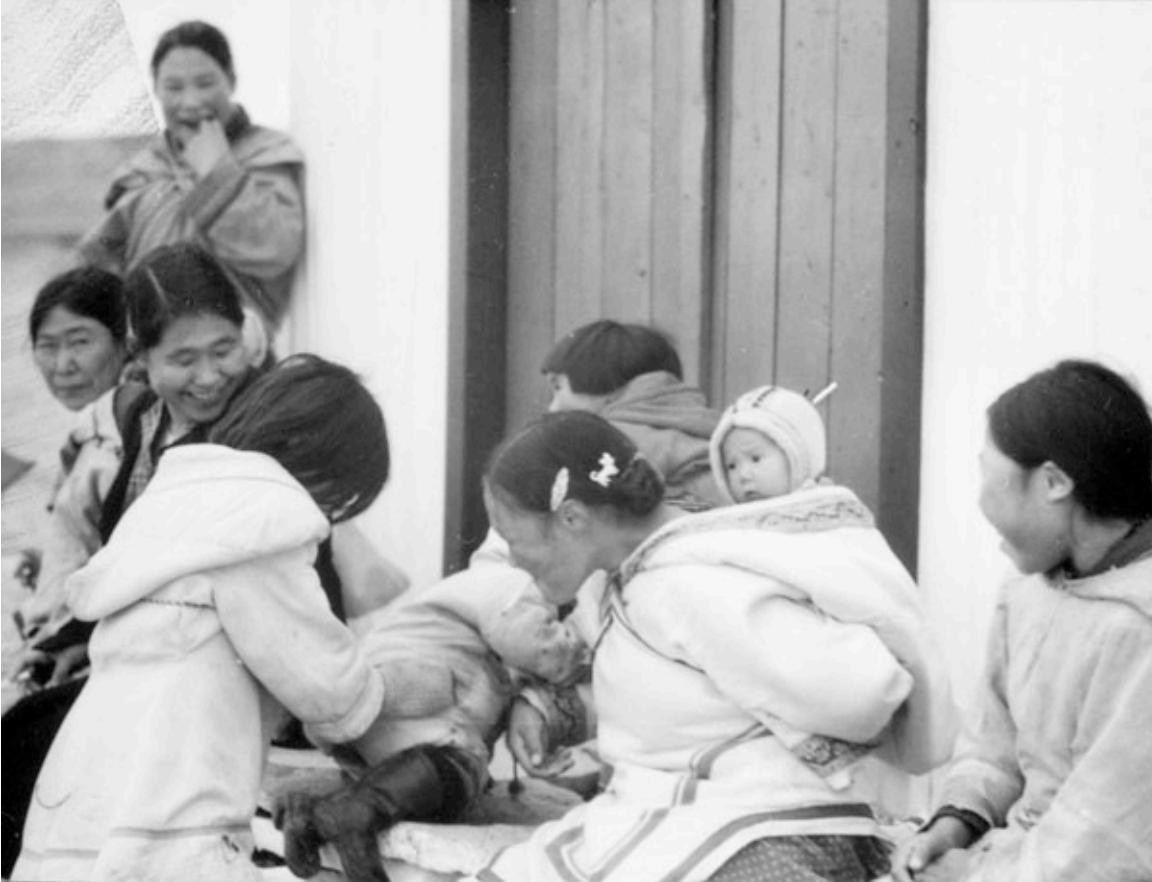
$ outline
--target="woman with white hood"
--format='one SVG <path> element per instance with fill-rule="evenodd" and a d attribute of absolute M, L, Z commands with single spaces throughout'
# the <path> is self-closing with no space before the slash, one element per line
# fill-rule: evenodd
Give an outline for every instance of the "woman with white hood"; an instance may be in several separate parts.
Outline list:
<path fill-rule="evenodd" d="M 90 640 L 91 675 L 54 742 L 37 783 L 14 879 L 258 880 L 251 827 L 269 743 L 286 710 L 304 722 L 312 738 L 320 743 L 346 742 L 364 733 L 391 699 L 350 632 L 332 613 L 313 564 L 318 546 L 336 522 L 353 517 L 374 501 L 389 473 L 389 455 L 383 416 L 369 393 L 348 370 L 311 356 L 295 356 L 253 382 L 204 442 L 165 450 L 152 480 L 120 520 L 108 543 L 68 583 L 69 605 L 77 619 L 98 622 Z"/>
<path fill-rule="evenodd" d="M 626 436 L 596 415 L 578 412 L 546 415 L 499 448 L 486 474 L 486 502 L 494 528 L 508 541 L 513 563 L 531 573 L 549 601 L 568 603 L 590 576 L 603 570 L 592 637 L 594 701 L 599 752 L 613 773 L 604 792 L 500 855 L 479 877 L 487 882 L 591 878 L 634 882 L 670 878 L 694 882 L 762 878 L 868 880 L 887 871 L 887 849 L 880 826 L 850 774 L 856 758 L 875 751 L 911 772 L 924 772 L 946 759 L 952 740 L 952 715 L 946 680 L 923 619 L 914 585 L 875 530 L 865 509 L 819 498 L 759 510 L 772 502 L 688 514 L 662 501 L 662 479 Z M 529 772 L 538 772 L 558 747 L 587 735 L 571 704 L 554 706 L 517 701 L 513 711 L 514 751 Z M 841 580 L 850 569 L 855 594 L 827 584 L 819 576 L 843 533 L 854 537 L 831 574 Z"/>

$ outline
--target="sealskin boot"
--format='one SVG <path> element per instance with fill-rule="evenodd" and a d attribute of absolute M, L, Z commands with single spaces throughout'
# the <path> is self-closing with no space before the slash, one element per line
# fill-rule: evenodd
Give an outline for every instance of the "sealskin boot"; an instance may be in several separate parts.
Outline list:
<path fill-rule="evenodd" d="M 455 819 L 466 807 L 470 790 L 466 764 L 456 757 L 459 752 L 453 747 L 418 746 L 404 751 L 369 769 L 362 778 L 322 798 L 298 793 L 287 794 L 278 805 L 273 819 L 285 836 L 285 859 L 294 874 L 306 879 L 321 869 L 318 852 L 320 845 L 330 841 L 336 846 L 346 875 L 354 882 L 389 882 L 378 849 L 378 833 L 403 820 L 448 822 Z"/>

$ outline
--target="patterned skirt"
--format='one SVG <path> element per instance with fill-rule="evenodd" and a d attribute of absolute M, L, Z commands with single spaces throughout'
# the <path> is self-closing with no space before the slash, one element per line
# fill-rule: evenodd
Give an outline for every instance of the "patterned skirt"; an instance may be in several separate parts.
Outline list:
<path fill-rule="evenodd" d="M 868 882 L 889 873 L 890 867 L 890 847 L 879 838 L 858 836 L 819 836 L 797 836 L 760 839 L 744 847 L 711 876 L 709 882 Z"/>

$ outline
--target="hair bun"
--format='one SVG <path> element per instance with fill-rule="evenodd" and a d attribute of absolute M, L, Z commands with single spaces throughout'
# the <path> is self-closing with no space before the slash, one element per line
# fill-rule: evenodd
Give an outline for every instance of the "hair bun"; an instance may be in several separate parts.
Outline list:
<path fill-rule="evenodd" d="M 635 515 L 642 516 L 649 514 L 660 504 L 664 494 L 664 483 L 657 469 L 642 455 L 637 453 L 629 461 L 615 478 L 613 484 L 613 489 L 623 508 Z"/>

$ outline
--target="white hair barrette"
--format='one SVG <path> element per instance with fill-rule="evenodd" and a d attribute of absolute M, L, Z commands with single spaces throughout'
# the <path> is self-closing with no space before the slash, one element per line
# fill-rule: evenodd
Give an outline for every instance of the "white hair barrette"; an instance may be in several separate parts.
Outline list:
<path fill-rule="evenodd" d="M 600 456 L 599 461 L 600 468 L 589 473 L 589 479 L 606 489 L 610 486 L 612 478 L 619 473 L 619 469 L 613 456 L 609 453 L 605 452 Z"/>
<path fill-rule="evenodd" d="M 558 510 L 560 506 L 567 497 L 569 486 L 569 471 L 567 467 L 562 467 L 557 473 L 553 482 L 550 493 L 550 509 L 553 513 Z"/>

